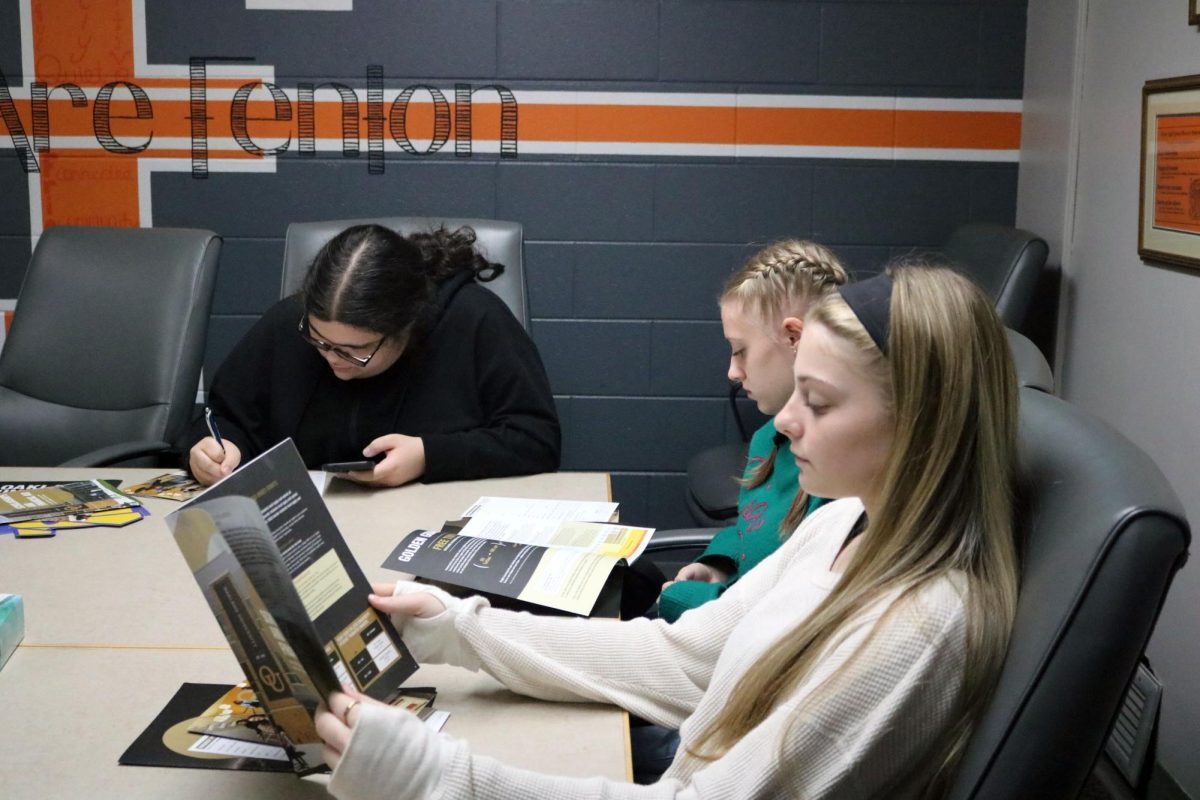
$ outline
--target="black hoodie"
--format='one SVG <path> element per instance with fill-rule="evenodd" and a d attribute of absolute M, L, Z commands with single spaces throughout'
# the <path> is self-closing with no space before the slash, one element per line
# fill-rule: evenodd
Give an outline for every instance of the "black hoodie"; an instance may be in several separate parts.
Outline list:
<path fill-rule="evenodd" d="M 296 329 L 304 309 L 298 295 L 287 298 L 272 306 L 237 345 L 214 375 L 207 397 L 223 437 L 240 447 L 243 464 L 288 436 L 294 439 L 305 464 L 312 470 L 328 462 L 361 459 L 363 448 L 376 437 L 394 432 L 423 438 L 426 468 L 420 480 L 430 482 L 515 475 L 557 470 L 560 456 L 560 429 L 546 374 L 535 345 L 501 300 L 465 274 L 451 278 L 439 289 L 437 313 L 423 326 L 425 330 L 385 372 L 370 378 L 341 381 L 333 375 L 321 354 L 301 337 Z M 182 447 L 185 463 L 190 448 L 208 434 L 202 417 L 194 422 Z"/>

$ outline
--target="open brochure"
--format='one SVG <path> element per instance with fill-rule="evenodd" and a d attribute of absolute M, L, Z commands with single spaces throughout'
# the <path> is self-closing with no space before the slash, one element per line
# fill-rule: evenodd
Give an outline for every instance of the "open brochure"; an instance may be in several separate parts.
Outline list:
<path fill-rule="evenodd" d="M 506 507 L 501 514 L 474 516 L 467 520 L 447 523 L 441 531 L 414 531 L 403 539 L 382 566 L 438 583 L 580 615 L 605 614 L 613 604 L 619 568 L 637 559 L 648 544 L 654 529 L 584 521 L 557 512 L 538 514 L 525 518 L 509 516 Z M 610 519 L 616 508 L 590 510 Z M 482 506 L 478 503 L 468 510 L 479 514 Z M 507 505 L 496 502 L 492 510 Z M 561 501 L 532 501 L 553 504 Z M 612 504 L 578 504 L 595 506 Z"/>
<path fill-rule="evenodd" d="M 298 773 L 319 769 L 321 744 L 312 721 L 318 702 L 345 683 L 372 697 L 391 703 L 399 693 L 401 683 L 418 667 L 390 622 L 366 603 L 370 586 L 333 521 L 291 441 L 287 439 L 167 516 L 166 520 L 255 693 Z"/>

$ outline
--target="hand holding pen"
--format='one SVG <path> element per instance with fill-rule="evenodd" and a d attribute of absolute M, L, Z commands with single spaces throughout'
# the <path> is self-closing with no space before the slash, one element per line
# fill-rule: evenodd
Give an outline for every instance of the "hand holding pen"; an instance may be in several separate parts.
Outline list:
<path fill-rule="evenodd" d="M 211 407 L 206 406 L 204 412 L 206 425 L 212 437 L 220 448 L 223 454 L 226 452 L 224 442 L 221 436 L 214 416 Z"/>
<path fill-rule="evenodd" d="M 203 485 L 212 485 L 233 471 L 240 463 L 242 459 L 240 450 L 234 442 L 224 439 L 221 435 L 211 408 L 205 408 L 205 420 L 210 436 L 203 438 L 192 447 L 189 453 L 189 468 L 194 478 Z"/>

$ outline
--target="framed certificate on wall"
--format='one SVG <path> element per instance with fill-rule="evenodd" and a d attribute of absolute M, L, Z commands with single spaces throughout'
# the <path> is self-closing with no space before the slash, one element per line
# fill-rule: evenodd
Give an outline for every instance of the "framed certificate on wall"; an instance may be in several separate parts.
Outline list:
<path fill-rule="evenodd" d="M 1149 81 L 1144 84 L 1142 96 L 1142 130 L 1140 180 L 1138 254 L 1145 260 L 1200 270 L 1200 75 Z"/>

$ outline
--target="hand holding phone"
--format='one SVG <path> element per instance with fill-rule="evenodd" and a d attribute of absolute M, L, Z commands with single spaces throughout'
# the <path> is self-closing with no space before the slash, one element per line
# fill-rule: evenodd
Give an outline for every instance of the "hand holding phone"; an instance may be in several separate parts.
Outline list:
<path fill-rule="evenodd" d="M 324 464 L 320 467 L 323 471 L 333 473 L 341 473 L 361 471 L 373 471 L 377 461 L 370 459 L 361 459 L 363 460 L 336 462 L 332 462 Z"/>

